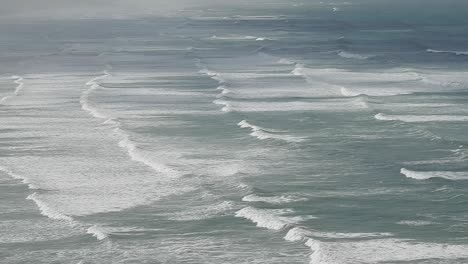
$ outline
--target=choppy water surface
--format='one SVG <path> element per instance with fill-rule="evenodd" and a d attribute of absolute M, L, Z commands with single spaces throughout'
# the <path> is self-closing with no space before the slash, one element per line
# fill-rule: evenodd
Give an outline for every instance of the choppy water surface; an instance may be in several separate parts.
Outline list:
<path fill-rule="evenodd" d="M 128 20 L 93 20 L 0 25 L 0 263 L 303 263 L 322 264 L 377 263 L 468 263 L 468 134 L 468 27 L 456 10 L 451 17 L 434 11 L 434 17 L 418 16 L 415 8 L 404 12 L 392 5 L 378 18 L 372 3 L 354 1 L 343 3 L 287 3 L 282 2 L 258 8 L 235 7 L 189 11 L 172 17 Z"/>

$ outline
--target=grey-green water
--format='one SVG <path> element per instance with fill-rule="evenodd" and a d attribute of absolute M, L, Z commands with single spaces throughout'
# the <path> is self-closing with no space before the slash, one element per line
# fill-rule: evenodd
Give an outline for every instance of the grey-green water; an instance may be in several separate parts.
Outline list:
<path fill-rule="evenodd" d="M 0 226 L 0 263 L 302 263 L 325 264 L 372 263 L 468 263 L 467 161 L 468 157 L 467 29 L 461 10 L 448 11 L 431 2 L 422 14 L 413 4 L 386 4 L 352 1 L 348 3 L 277 3 L 260 8 L 236 7 L 186 12 L 173 17 L 126 20 L 89 20 L 0 25 Z"/>

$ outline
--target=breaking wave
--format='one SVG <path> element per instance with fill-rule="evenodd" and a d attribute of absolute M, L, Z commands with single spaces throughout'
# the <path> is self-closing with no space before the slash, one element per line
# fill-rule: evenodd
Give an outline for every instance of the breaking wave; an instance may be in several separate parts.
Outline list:
<path fill-rule="evenodd" d="M 89 227 L 86 232 L 87 234 L 91 234 L 92 236 L 97 237 L 95 238 L 99 240 L 103 240 L 107 238 L 108 238 L 108 234 L 98 226 L 96 225 L 92 225 L 94 226 Z"/>
<path fill-rule="evenodd" d="M 26 198 L 30 200 L 34 201 L 40 210 L 42 215 L 43 215 L 55 220 L 62 220 L 72 222 L 73 218 L 69 216 L 59 212 L 42 201 L 38 198 L 38 194 L 37 193 L 33 193 Z"/>
<path fill-rule="evenodd" d="M 249 123 L 245 120 L 243 120 L 237 124 L 242 128 L 248 128 L 252 130 L 251 134 L 250 135 L 262 140 L 265 139 L 274 139 L 286 141 L 291 142 L 299 142 L 304 141 L 304 138 L 287 135 L 285 134 L 280 134 L 285 132 L 286 131 L 281 131 L 269 129 L 267 129 L 257 126 L 253 125 Z"/>
<path fill-rule="evenodd" d="M 235 216 L 245 218 L 251 221 L 257 225 L 257 227 L 261 227 L 273 230 L 280 230 L 298 223 L 305 219 L 302 217 L 297 217 L 283 216 L 288 213 L 288 211 L 278 210 L 259 209 L 252 207 L 246 207 L 236 212 Z"/>

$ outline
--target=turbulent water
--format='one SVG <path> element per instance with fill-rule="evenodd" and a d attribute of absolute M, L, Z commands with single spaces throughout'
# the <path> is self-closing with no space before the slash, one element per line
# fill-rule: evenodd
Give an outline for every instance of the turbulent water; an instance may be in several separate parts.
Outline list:
<path fill-rule="evenodd" d="M 323 264 L 374 263 L 457 264 L 468 263 L 468 26 L 461 9 L 445 13 L 432 4 L 422 13 L 414 5 L 406 9 L 396 4 L 377 5 L 371 1 L 305 3 L 282 1 L 262 6 L 236 6 L 188 10 L 168 17 L 120 20 L 88 20 L 29 23 L 5 23 L 0 26 L 0 263 L 300 263 Z"/>

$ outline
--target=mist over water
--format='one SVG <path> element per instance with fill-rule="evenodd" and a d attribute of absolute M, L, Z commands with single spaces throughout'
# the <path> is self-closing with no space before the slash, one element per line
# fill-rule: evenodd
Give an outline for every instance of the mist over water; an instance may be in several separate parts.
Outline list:
<path fill-rule="evenodd" d="M 0 263 L 282 263 L 343 264 L 369 263 L 462 264 L 468 262 L 468 165 L 468 74 L 468 30 L 462 1 L 361 1 L 261 1 L 228 3 L 178 2 L 157 13 L 157 4 L 140 1 L 131 9 L 128 2 L 119 1 L 105 10 L 103 2 L 58 3 L 45 1 L 37 16 L 18 4 L 8 3 L 2 11 L 11 14 L 0 25 Z M 64 11 L 56 17 L 47 17 L 57 9 Z"/>

